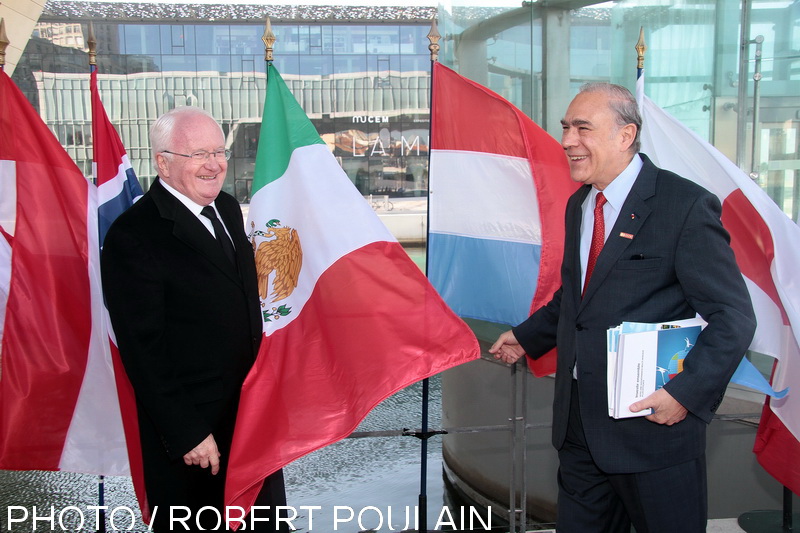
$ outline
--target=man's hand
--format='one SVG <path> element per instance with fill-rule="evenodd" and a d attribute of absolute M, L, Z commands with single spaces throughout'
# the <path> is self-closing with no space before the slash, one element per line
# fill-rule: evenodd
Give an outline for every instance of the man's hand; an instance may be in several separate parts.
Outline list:
<path fill-rule="evenodd" d="M 489 353 L 492 353 L 496 359 L 499 359 L 508 364 L 513 364 L 526 353 L 519 343 L 510 329 L 501 335 L 489 350 Z"/>
<path fill-rule="evenodd" d="M 215 475 L 219 472 L 221 455 L 218 450 L 213 434 L 209 434 L 204 440 L 189 452 L 183 456 L 184 461 L 186 465 L 198 465 L 204 468 L 211 467 L 211 474 Z"/>
<path fill-rule="evenodd" d="M 666 390 L 662 388 L 645 398 L 631 405 L 629 409 L 633 412 L 638 412 L 648 408 L 654 408 L 653 414 L 645 417 L 649 421 L 670 426 L 682 421 L 687 417 L 688 410 L 670 395 Z"/>

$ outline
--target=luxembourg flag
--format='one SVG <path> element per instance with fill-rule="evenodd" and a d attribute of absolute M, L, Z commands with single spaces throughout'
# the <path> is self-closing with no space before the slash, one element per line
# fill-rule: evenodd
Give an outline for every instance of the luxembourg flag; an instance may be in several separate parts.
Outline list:
<path fill-rule="evenodd" d="M 417 381 L 479 356 L 479 344 L 469 328 L 450 310 L 349 180 L 273 66 L 268 66 L 268 85 L 247 227 L 254 245 L 264 323 L 264 336 L 257 360 L 243 386 L 226 483 L 226 504 L 250 508 L 265 477 L 295 459 L 347 436 L 373 407 L 393 393 Z"/>
<path fill-rule="evenodd" d="M 90 77 L 90 89 L 92 105 L 93 169 L 99 204 L 97 213 L 98 219 L 99 245 L 102 246 L 106 234 L 111 224 L 119 215 L 133 204 L 143 193 L 120 138 L 116 130 L 107 115 L 99 94 L 97 68 L 93 64 Z M 150 523 L 150 511 L 145 492 L 143 469 L 135 394 L 125 372 L 119 353 L 110 319 L 104 309 L 103 317 L 109 336 L 108 340 L 116 387 L 128 451 L 128 457 L 133 486 L 139 502 L 144 521 Z"/>
<path fill-rule="evenodd" d="M 757 319 L 757 330 L 750 349 L 773 357 L 777 360 L 772 379 L 772 387 L 777 391 L 789 390 L 781 397 L 767 398 L 758 431 L 755 449 L 759 462 L 773 477 L 800 495 L 800 363 L 800 255 L 800 229 L 753 180 L 716 149 L 663 110 L 644 95 L 644 74 L 637 79 L 637 98 L 643 118 L 642 149 L 656 165 L 693 180 L 718 196 L 722 204 L 722 222 L 731 235 L 731 245 L 751 296 Z"/>
<path fill-rule="evenodd" d="M 0 71 L 0 320 L 0 469 L 32 470 L 61 470 L 109 475 L 128 475 L 129 469 L 108 344 L 100 282 L 96 189 L 86 179 L 6 73 Z"/>
<path fill-rule="evenodd" d="M 445 300 L 459 316 L 512 325 L 522 322 L 534 311 L 548 302 L 561 283 L 560 269 L 564 239 L 564 212 L 567 200 L 578 186 L 570 177 L 567 160 L 559 143 L 503 97 L 435 62 L 433 73 L 429 210 L 428 277 Z M 540 376 L 555 372 L 555 351 L 529 364 L 535 375 Z"/>

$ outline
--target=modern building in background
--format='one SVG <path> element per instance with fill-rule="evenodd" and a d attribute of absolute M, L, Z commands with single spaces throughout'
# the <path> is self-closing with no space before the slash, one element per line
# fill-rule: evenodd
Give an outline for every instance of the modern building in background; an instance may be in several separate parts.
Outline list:
<path fill-rule="evenodd" d="M 108 113 L 120 134 L 137 175 L 146 191 L 155 176 L 146 133 L 157 116 L 178 105 L 197 105 L 211 112 L 222 126 L 232 153 L 225 189 L 247 204 L 258 142 L 266 85 L 263 37 L 266 17 L 270 15 L 275 36 L 275 65 L 358 189 L 364 194 L 423 195 L 427 187 L 427 151 L 429 124 L 430 64 L 426 37 L 435 8 L 286 8 L 263 6 L 225 6 L 91 3 L 49 1 L 12 77 L 87 176 L 91 175 L 91 122 L 88 67 L 89 20 L 97 40 L 99 89 Z"/>
<path fill-rule="evenodd" d="M 496 7 L 510 2 L 452 0 L 444 7 L 377 7 L 128 3 L 48 0 L 13 76 L 86 174 L 90 174 L 91 147 L 88 95 L 87 24 L 92 20 L 97 41 L 100 88 L 108 113 L 120 132 L 135 169 L 146 189 L 154 177 L 145 132 L 157 115 L 177 105 L 194 104 L 208 109 L 223 125 L 233 152 L 228 189 L 246 203 L 265 90 L 262 34 L 269 15 L 276 35 L 275 64 L 362 194 L 423 195 L 427 185 L 430 68 L 426 37 L 432 17 L 439 16 L 443 63 L 502 94 L 557 137 L 561 115 L 582 82 L 607 80 L 633 88 L 635 77 L 635 44 L 643 27 L 649 49 L 646 57 L 647 95 L 719 149 L 756 179 L 795 222 L 800 214 L 800 4 L 792 0 L 731 2 L 720 0 L 675 1 L 633 0 L 599 3 L 586 0 L 523 2 L 515 7 Z"/>
<path fill-rule="evenodd" d="M 458 7 L 455 0 L 452 8 L 440 10 L 440 28 L 444 36 L 442 61 L 468 77 L 502 94 L 559 139 L 561 116 L 582 82 L 609 81 L 634 89 L 636 76 L 636 45 L 641 27 L 648 47 L 645 60 L 646 93 L 657 104 L 716 147 L 752 176 L 796 223 L 800 209 L 800 3 L 793 0 L 690 0 L 625 0 L 601 3 L 588 0 L 560 0 L 544 2 L 521 2 L 521 6 L 498 8 Z"/>

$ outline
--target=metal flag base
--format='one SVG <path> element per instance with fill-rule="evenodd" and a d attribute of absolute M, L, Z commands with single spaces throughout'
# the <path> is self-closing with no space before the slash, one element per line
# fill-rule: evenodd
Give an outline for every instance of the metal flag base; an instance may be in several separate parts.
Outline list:
<path fill-rule="evenodd" d="M 775 510 L 760 510 L 758 511 L 749 511 L 739 516 L 738 521 L 739 526 L 747 533 L 790 533 L 796 531 L 800 531 L 800 514 L 786 515 L 783 511 Z M 798 527 L 791 527 L 793 523 Z"/>

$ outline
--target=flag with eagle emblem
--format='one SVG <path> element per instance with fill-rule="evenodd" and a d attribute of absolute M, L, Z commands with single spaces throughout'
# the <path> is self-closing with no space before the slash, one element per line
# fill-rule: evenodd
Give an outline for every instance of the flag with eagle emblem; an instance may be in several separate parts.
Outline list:
<path fill-rule="evenodd" d="M 349 435 L 372 408 L 393 393 L 417 381 L 479 356 L 480 349 L 472 331 L 450 310 L 348 178 L 276 70 L 271 64 L 268 69 L 268 83 L 247 227 L 255 251 L 263 316 L 263 339 L 257 361 L 243 385 L 226 484 L 226 504 L 250 508 L 265 478 L 291 461 Z"/>

